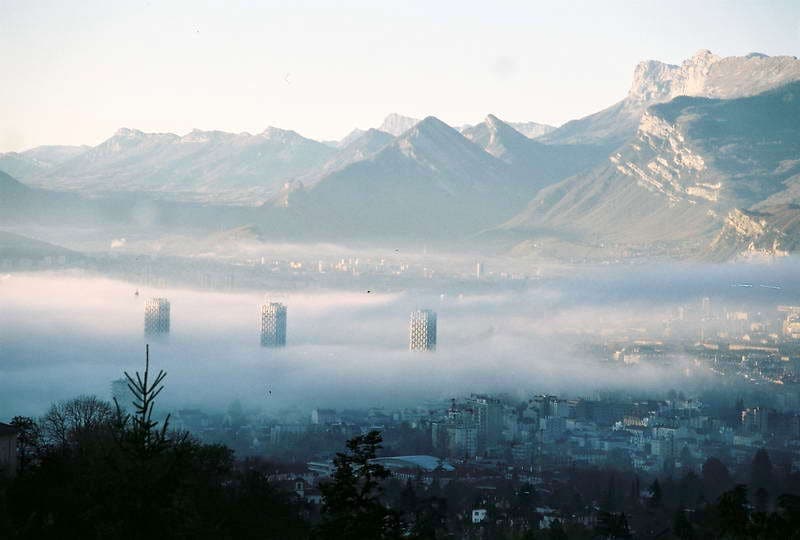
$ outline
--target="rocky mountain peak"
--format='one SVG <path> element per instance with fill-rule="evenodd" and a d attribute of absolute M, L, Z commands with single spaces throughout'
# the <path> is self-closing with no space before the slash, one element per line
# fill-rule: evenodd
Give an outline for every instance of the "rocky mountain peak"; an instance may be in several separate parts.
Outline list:
<path fill-rule="evenodd" d="M 398 136 L 407 131 L 421 121 L 417 119 L 400 115 L 395 113 L 390 113 L 384 120 L 382 124 L 377 128 L 381 131 L 383 131 L 395 136 Z"/>
<path fill-rule="evenodd" d="M 710 50 L 701 49 L 690 58 L 684 60 L 680 66 L 653 60 L 641 61 L 635 68 L 633 80 L 628 96 L 631 100 L 647 103 L 655 103 L 669 100 L 679 95 L 702 95 L 711 66 L 719 61 L 721 57 L 714 55 Z"/>
<path fill-rule="evenodd" d="M 707 49 L 700 49 L 690 58 L 683 62 L 684 65 L 689 64 L 707 64 L 712 63 L 718 61 L 721 57 L 716 55 L 711 51 Z"/>
<path fill-rule="evenodd" d="M 305 140 L 300 134 L 292 130 L 287 130 L 271 126 L 268 126 L 260 135 L 262 138 L 280 143 L 287 144 L 296 143 Z"/>
<path fill-rule="evenodd" d="M 628 96 L 630 102 L 647 105 L 667 101 L 680 95 L 729 99 L 753 95 L 789 82 L 800 79 L 800 61 L 793 57 L 783 56 L 772 57 L 757 53 L 752 53 L 742 57 L 721 57 L 706 49 L 701 49 L 678 66 L 652 60 L 640 62 L 635 69 L 633 80 Z"/>
<path fill-rule="evenodd" d="M 411 149 L 409 148 L 426 149 L 431 149 L 436 147 L 443 148 L 447 147 L 454 148 L 470 144 L 468 140 L 456 130 L 441 120 L 433 116 L 429 116 L 419 122 L 396 139 L 396 143 L 400 148 Z"/>
<path fill-rule="evenodd" d="M 114 133 L 113 137 L 122 138 L 141 138 L 145 135 L 142 131 L 135 129 L 125 127 L 121 127 Z"/>
<path fill-rule="evenodd" d="M 134 148 L 146 147 L 155 145 L 172 143 L 180 139 L 177 135 L 170 133 L 146 133 L 140 130 L 123 127 L 117 130 L 114 135 L 96 147 L 88 151 L 87 155 L 95 157 L 109 153 L 115 153 L 124 152 Z"/>
<path fill-rule="evenodd" d="M 348 134 L 336 143 L 336 148 L 343 148 L 347 146 L 358 139 L 366 133 L 365 131 L 358 128 L 355 128 Z"/>
<path fill-rule="evenodd" d="M 497 131 L 504 128 L 509 126 L 492 114 L 488 114 L 485 120 L 485 124 L 493 131 Z"/>
<path fill-rule="evenodd" d="M 512 161 L 509 152 L 514 153 L 510 148 L 515 148 L 525 154 L 535 145 L 530 139 L 518 131 L 511 125 L 501 120 L 493 114 L 489 114 L 483 122 L 464 130 L 463 135 L 472 142 L 477 144 L 490 154 L 505 161 Z"/>
<path fill-rule="evenodd" d="M 181 137 L 180 143 L 206 143 L 219 141 L 229 139 L 235 137 L 236 135 L 218 130 L 206 131 L 198 129 L 193 129 L 191 132 Z"/>
<path fill-rule="evenodd" d="M 631 87 L 628 94 L 628 99 L 638 102 L 655 102 L 669 99 L 676 76 L 680 68 L 677 66 L 653 60 L 641 61 L 637 66 L 636 66 Z"/>

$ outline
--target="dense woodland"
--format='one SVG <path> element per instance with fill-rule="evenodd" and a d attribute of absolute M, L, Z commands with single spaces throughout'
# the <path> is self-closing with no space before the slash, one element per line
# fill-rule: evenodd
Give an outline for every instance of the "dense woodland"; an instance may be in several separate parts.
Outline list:
<path fill-rule="evenodd" d="M 454 477 L 442 482 L 400 481 L 371 459 L 380 454 L 382 437 L 375 431 L 352 438 L 335 458 L 336 473 L 320 486 L 323 498 L 322 508 L 309 504 L 266 478 L 276 465 L 257 459 L 238 460 L 226 446 L 201 444 L 187 434 L 169 430 L 169 419 L 160 423 L 151 418 L 165 375 L 162 371 L 153 377 L 148 364 L 144 372 L 127 378 L 135 407 L 130 415 L 119 406 L 88 396 L 54 404 L 42 419 L 15 417 L 12 423 L 18 430 L 19 472 L 13 479 L 0 479 L 0 537 L 14 539 L 111 538 L 130 539 L 161 538 L 390 539 L 555 539 L 668 538 L 689 539 L 722 538 L 800 538 L 800 475 L 786 466 L 773 464 L 766 450 L 759 450 L 748 465 L 732 472 L 718 459 L 712 457 L 696 469 L 670 470 L 659 478 L 642 478 L 631 470 L 612 467 L 568 470 L 542 489 L 510 479 L 497 486 L 489 496 L 474 485 Z M 541 528 L 538 507 L 549 506 L 570 519 Z M 472 508 L 488 508 L 488 519 L 479 525 L 470 522 Z"/>

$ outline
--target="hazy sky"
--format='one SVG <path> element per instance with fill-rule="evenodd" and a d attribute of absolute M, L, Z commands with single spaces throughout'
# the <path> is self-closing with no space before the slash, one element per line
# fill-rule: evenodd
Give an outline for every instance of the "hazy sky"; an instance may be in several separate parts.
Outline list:
<path fill-rule="evenodd" d="M 0 0 L 0 151 L 19 150 L 42 144 L 98 144 L 121 126 L 184 133 L 193 128 L 259 132 L 269 125 L 293 129 L 311 138 L 340 138 L 353 128 L 376 126 L 389 111 L 419 117 L 432 114 L 454 125 L 479 121 L 489 112 L 511 121 L 531 120 L 555 124 L 599 110 L 625 96 L 635 63 L 651 58 L 678 63 L 702 47 L 727 56 L 753 52 L 796 55 L 800 52 L 800 1 L 776 2 L 681 1 L 621 2 L 462 2 L 289 1 L 253 2 L 64 1 Z"/>

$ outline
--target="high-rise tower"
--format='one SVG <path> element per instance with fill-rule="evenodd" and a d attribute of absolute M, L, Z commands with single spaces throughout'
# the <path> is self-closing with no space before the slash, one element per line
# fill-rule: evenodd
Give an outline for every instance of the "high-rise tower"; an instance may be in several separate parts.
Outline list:
<path fill-rule="evenodd" d="M 410 318 L 410 326 L 409 349 L 413 351 L 435 351 L 437 340 L 437 314 L 431 310 L 425 309 L 412 312 Z"/>
<path fill-rule="evenodd" d="M 168 334 L 170 330 L 170 302 L 165 298 L 153 298 L 146 301 L 145 306 L 145 317 L 144 326 L 146 335 L 155 335 Z"/>
<path fill-rule="evenodd" d="M 287 309 L 285 305 L 275 302 L 264 304 L 260 306 L 260 337 L 261 345 L 265 347 L 284 347 L 286 343 Z"/>

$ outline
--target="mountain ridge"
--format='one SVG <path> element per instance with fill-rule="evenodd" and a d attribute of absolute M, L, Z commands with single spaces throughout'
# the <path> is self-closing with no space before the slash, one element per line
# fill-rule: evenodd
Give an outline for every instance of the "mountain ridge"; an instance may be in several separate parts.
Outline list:
<path fill-rule="evenodd" d="M 769 211 L 763 207 L 765 201 L 796 203 L 800 173 L 800 105 L 800 85 L 799 81 L 757 95 L 731 99 L 718 99 L 680 96 L 669 102 L 651 106 L 642 117 L 636 136 L 609 157 L 607 162 L 588 172 L 571 177 L 543 190 L 530 202 L 525 210 L 504 224 L 500 229 L 517 232 L 547 228 L 586 234 L 602 233 L 608 239 L 642 244 L 655 241 L 686 242 L 692 239 L 711 238 L 719 229 L 728 213 L 735 209 Z"/>
<path fill-rule="evenodd" d="M 542 142 L 557 143 L 588 143 L 618 146 L 634 135 L 642 114 L 651 105 L 668 101 L 680 95 L 726 99 L 730 99 L 758 94 L 786 83 L 800 79 L 800 60 L 792 56 L 749 55 L 741 57 L 719 57 L 704 48 L 677 66 L 654 60 L 641 61 L 634 70 L 631 86 L 626 97 L 607 108 L 582 118 L 570 121 L 541 137 Z"/>

